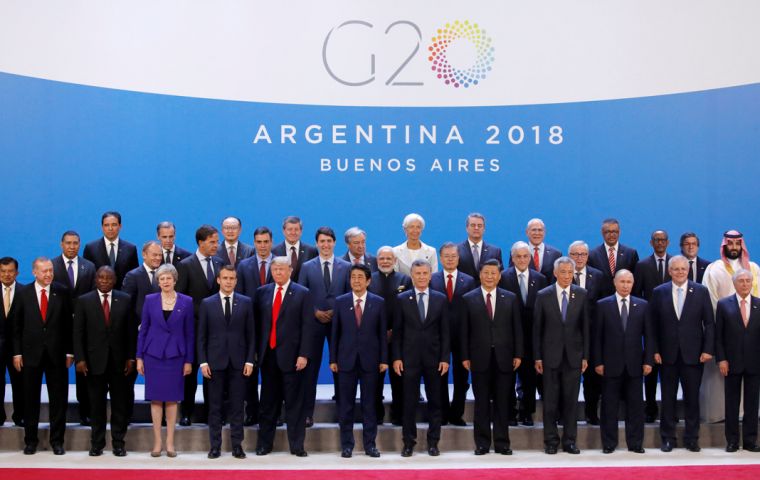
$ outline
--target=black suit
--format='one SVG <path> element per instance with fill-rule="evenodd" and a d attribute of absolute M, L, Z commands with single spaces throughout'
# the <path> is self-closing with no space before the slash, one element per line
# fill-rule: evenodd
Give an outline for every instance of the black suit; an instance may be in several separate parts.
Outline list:
<path fill-rule="evenodd" d="M 559 250 L 545 243 L 544 244 L 544 251 L 543 256 L 541 259 L 541 266 L 540 273 L 546 278 L 548 283 L 555 283 L 554 272 L 554 261 L 562 256 L 562 252 Z M 531 261 L 529 265 L 529 269 L 536 269 L 533 259 L 535 246 L 529 243 L 531 257 Z"/>
<path fill-rule="evenodd" d="M 255 251 L 253 247 L 238 240 L 237 247 L 235 253 L 236 258 L 234 266 L 236 267 L 241 261 L 254 255 L 255 255 Z M 230 261 L 225 240 L 221 240 L 219 248 L 216 257 L 217 258 L 222 261 L 222 265 L 226 265 L 231 264 Z"/>
<path fill-rule="evenodd" d="M 702 283 L 704 273 L 707 267 L 711 262 L 708 261 L 700 257 L 695 258 L 696 265 L 693 264 L 694 261 L 689 260 L 691 270 L 689 276 L 689 280 L 695 281 L 697 283 Z"/>
<path fill-rule="evenodd" d="M 373 272 L 368 290 L 373 293 L 382 297 L 385 302 L 386 316 L 387 322 L 386 327 L 388 332 L 392 333 L 397 303 L 396 299 L 399 294 L 412 288 L 412 281 L 407 275 L 393 270 L 389 273 Z M 396 424 L 401 424 L 403 416 L 403 379 L 389 367 L 388 372 L 392 395 L 390 414 L 392 422 Z M 385 412 L 383 402 L 383 387 L 386 373 L 380 373 L 378 381 L 378 385 L 375 403 L 376 407 L 376 418 L 378 423 L 382 423 Z M 391 338 L 389 334 L 388 343 L 389 357 L 393 358 Z"/>
<path fill-rule="evenodd" d="M 470 361 L 475 399 L 474 426 L 474 438 L 476 447 L 490 449 L 492 436 L 491 425 L 493 419 L 493 443 L 497 450 L 510 448 L 508 429 L 510 402 L 510 390 L 513 380 L 513 358 L 523 358 L 523 336 L 519 302 L 516 295 L 506 290 L 498 288 L 491 292 L 493 318 L 489 315 L 482 289 L 478 288 L 467 293 L 463 298 L 465 316 L 461 330 L 461 339 L 462 359 Z M 493 416 L 489 410 L 493 400 Z"/>
<path fill-rule="evenodd" d="M 198 330 L 196 335 L 198 358 L 199 364 L 208 364 L 211 371 L 211 378 L 207 380 L 209 396 L 208 405 L 208 414 L 209 436 L 211 448 L 221 448 L 222 414 L 226 391 L 229 402 L 228 418 L 230 422 L 230 435 L 233 448 L 241 445 L 244 437 L 243 426 L 243 406 L 247 381 L 243 374 L 245 363 L 254 364 L 256 345 L 253 303 L 249 297 L 235 293 L 229 301 L 229 316 L 225 315 L 226 301 L 220 294 L 213 294 L 202 301 L 198 318 Z"/>
<path fill-rule="evenodd" d="M 310 327 L 313 322 L 313 303 L 308 289 L 290 280 L 286 290 L 282 292 L 282 302 L 275 326 L 273 316 L 273 303 L 277 285 L 273 283 L 257 289 L 254 305 L 255 311 L 254 317 L 259 325 L 257 329 L 261 334 L 259 338 L 257 352 L 262 378 L 261 402 L 257 448 L 271 450 L 273 443 L 278 414 L 284 399 L 288 439 L 291 452 L 304 449 L 305 423 L 304 400 L 306 381 L 304 370 L 297 371 L 295 367 L 298 357 L 307 357 L 311 362 L 311 354 L 310 350 L 312 333 Z M 271 345 L 272 327 L 276 326 L 276 341 L 274 349 Z"/>
<path fill-rule="evenodd" d="M 363 264 L 369 267 L 372 273 L 377 272 L 378 270 L 377 261 L 376 257 L 366 252 L 363 258 Z M 340 258 L 342 259 L 352 264 L 354 264 L 350 258 L 349 252 L 347 252 Z"/>
<path fill-rule="evenodd" d="M 441 399 L 442 417 L 444 422 L 463 418 L 467 390 L 469 389 L 469 372 L 462 366 L 461 342 L 451 342 L 452 359 L 449 370 L 452 374 L 454 389 L 451 403 L 449 399 L 449 374 L 441 376 Z M 453 290 L 452 298 L 448 303 L 450 323 L 449 331 L 455 335 L 461 331 L 463 321 L 466 314 L 465 306 L 461 297 L 477 287 L 474 278 L 460 270 L 457 272 L 456 281 L 452 282 Z M 433 274 L 430 283 L 430 288 L 447 295 L 447 272 L 443 270 Z"/>
<path fill-rule="evenodd" d="M 110 392 L 111 404 L 111 426 L 112 444 L 114 448 L 123 448 L 133 397 L 128 390 L 133 386 L 124 372 L 127 360 L 135 360 L 137 328 L 131 300 L 128 294 L 117 290 L 109 291 L 110 307 L 110 325 L 106 324 L 101 294 L 96 290 L 87 293 L 78 299 L 75 309 L 73 328 L 73 343 L 75 362 L 85 361 L 88 369 L 88 388 L 92 414 L 91 447 L 97 449 L 105 448 L 107 394 Z"/>
<path fill-rule="evenodd" d="M 714 316 L 708 288 L 690 281 L 684 285 L 684 302 L 682 312 L 679 319 L 675 309 L 672 290 L 674 283 L 668 282 L 656 287 L 649 302 L 655 331 L 655 351 L 662 356 L 661 377 L 661 395 L 662 403 L 660 428 L 662 440 L 675 443 L 676 409 L 676 399 L 679 381 L 682 385 L 685 414 L 684 443 L 697 443 L 699 431 L 699 392 L 703 371 L 703 364 L 699 361 L 702 352 L 714 355 L 715 345 L 714 337 L 715 333 Z"/>
<path fill-rule="evenodd" d="M 25 444 L 36 447 L 38 443 L 38 428 L 40 411 L 41 377 L 45 374 L 50 404 L 50 446 L 63 445 L 66 423 L 66 415 L 68 399 L 68 385 L 67 354 L 73 354 L 72 339 L 72 315 L 69 292 L 62 284 L 54 283 L 47 287 L 48 304 L 46 319 L 42 317 L 36 290 L 34 283 L 16 293 L 19 302 L 14 332 L 14 354 L 23 356 L 23 366 L 25 407 Z"/>
<path fill-rule="evenodd" d="M 583 387 L 585 406 L 584 404 L 586 419 L 591 420 L 598 419 L 599 402 L 602 392 L 602 378 L 595 372 L 593 368 L 587 368 L 583 375 Z M 602 272 L 586 264 L 585 281 L 585 288 L 587 292 L 587 303 L 589 308 L 590 330 L 590 335 L 593 340 L 594 337 L 595 323 L 594 321 L 597 302 L 600 299 L 601 287 L 603 276 Z M 578 283 L 579 277 L 575 271 L 573 283 L 582 286 Z M 590 360 L 589 365 L 593 364 L 593 352 Z"/>
<path fill-rule="evenodd" d="M 739 444 L 739 409 L 741 400 L 742 382 L 744 389 L 744 415 L 742 427 L 742 441 L 744 448 L 757 444 L 758 418 L 758 398 L 760 394 L 760 315 L 760 299 L 750 296 L 748 323 L 745 327 L 739 303 L 735 294 L 718 301 L 716 313 L 716 358 L 718 362 L 727 361 L 729 370 L 725 382 L 725 434 L 727 443 Z"/>
<path fill-rule="evenodd" d="M 547 279 L 536 270 L 527 269 L 528 276 L 526 280 L 527 291 L 526 300 L 523 301 L 519 283 L 518 273 L 515 267 L 510 267 L 502 273 L 499 287 L 511 292 L 517 297 L 522 324 L 523 340 L 523 360 L 517 371 L 519 377 L 522 394 L 521 408 L 519 414 L 522 419 L 526 419 L 535 413 L 536 405 L 536 390 L 541 388 L 534 366 L 533 343 L 533 310 L 537 292 L 547 286 Z M 509 412 L 511 421 L 517 417 L 516 407 L 515 375 L 512 380 L 510 407 Z"/>
<path fill-rule="evenodd" d="M 114 267 L 116 275 L 116 280 L 115 289 L 121 289 L 123 280 L 127 273 L 138 266 L 138 257 L 135 245 L 121 238 L 118 239 L 118 246 L 115 264 L 111 265 L 109 258 L 109 252 L 106 247 L 105 241 L 103 237 L 86 244 L 83 254 L 84 258 L 90 261 L 95 265 L 96 269 L 106 265 Z"/>
<path fill-rule="evenodd" d="M 6 381 L 4 372 L 6 367 L 10 378 L 12 393 L 13 410 L 12 419 L 14 423 L 19 424 L 23 421 L 25 408 L 24 400 L 23 377 L 22 373 L 16 371 L 13 366 L 14 344 L 14 329 L 18 308 L 19 293 L 23 290 L 24 286 L 16 281 L 14 288 L 14 292 L 12 302 L 8 313 L 6 316 L 4 308 L 0 308 L 0 333 L 3 337 L 0 359 L 2 361 L 0 369 L 0 399 L 4 399 L 5 395 Z M 6 417 L 4 406 L 0 411 L 0 420 L 5 421 Z M 5 292 L 5 286 L 0 283 L 0 298 Z"/>
<path fill-rule="evenodd" d="M 457 249 L 459 256 L 459 262 L 458 269 L 463 272 L 469 275 L 475 280 L 476 286 L 480 286 L 479 270 L 479 266 L 475 264 L 469 240 L 466 240 L 457 245 Z M 483 241 L 480 253 L 480 264 L 490 259 L 495 259 L 499 261 L 501 271 L 504 267 L 501 248 L 497 246 L 487 243 Z"/>
<path fill-rule="evenodd" d="M 307 261 L 318 256 L 318 250 L 314 247 L 301 241 L 300 240 L 297 256 L 297 263 L 291 274 L 291 281 L 298 281 L 300 273 L 301 266 Z M 286 253 L 286 245 L 284 241 L 272 248 L 272 254 L 275 256 L 287 256 L 290 260 L 292 252 L 288 251 Z"/>
<path fill-rule="evenodd" d="M 577 428 L 577 405 L 582 364 L 582 360 L 588 360 L 590 351 L 590 333 L 586 290 L 571 284 L 569 290 L 566 318 L 563 322 L 556 284 L 545 288 L 538 292 L 534 309 L 533 344 L 535 360 L 542 360 L 544 389 L 543 403 L 544 409 L 544 441 L 547 446 L 557 447 L 560 441 L 556 424 L 558 417 L 558 406 L 561 400 L 563 425 L 562 445 L 565 447 L 576 442 Z"/>
<path fill-rule="evenodd" d="M 175 244 L 173 253 L 171 256 L 171 263 L 176 267 L 183 260 L 188 257 L 192 255 L 193 253 L 180 247 Z M 166 254 L 167 256 L 166 250 L 162 250 L 162 264 L 166 263 Z"/>
<path fill-rule="evenodd" d="M 195 327 L 198 328 L 198 318 L 201 301 L 219 291 L 219 286 L 215 279 L 209 283 L 207 276 L 207 267 L 208 263 L 205 259 L 202 266 L 198 256 L 194 254 L 179 263 L 177 269 L 179 278 L 176 287 L 177 291 L 190 296 L 193 300 Z M 184 399 L 181 404 L 181 416 L 192 419 L 195 406 L 195 399 L 198 383 L 198 363 L 194 361 L 192 371 L 190 375 L 185 376 L 185 384 Z M 223 266 L 222 261 L 213 256 L 211 261 L 215 275 Z M 203 380 L 204 403 L 207 407 L 208 398 L 207 383 Z"/>
<path fill-rule="evenodd" d="M 623 327 L 617 296 L 613 295 L 600 300 L 597 304 L 593 338 L 592 355 L 593 362 L 589 369 L 602 365 L 604 369 L 602 398 L 601 435 L 603 447 L 614 448 L 618 445 L 618 413 L 621 396 L 625 403 L 625 421 L 626 441 L 628 448 L 638 448 L 642 446 L 644 430 L 642 387 L 643 364 L 653 366 L 653 329 L 646 300 L 632 296 L 625 299 L 628 315 L 625 327 Z"/>
<path fill-rule="evenodd" d="M 440 436 L 441 419 L 440 392 L 441 383 L 438 368 L 441 362 L 449 363 L 450 351 L 449 312 L 446 295 L 428 288 L 429 298 L 425 318 L 421 318 L 418 308 L 416 289 L 398 295 L 393 335 L 393 359 L 403 361 L 404 400 L 402 433 L 404 445 L 409 447 L 416 445 L 416 408 L 419 398 L 419 389 L 420 379 L 424 378 L 425 387 L 428 403 L 429 427 L 427 437 L 428 447 L 437 446 Z"/>
<path fill-rule="evenodd" d="M 602 298 L 609 296 L 615 293 L 614 280 L 614 272 L 610 271 L 608 246 L 604 243 L 590 250 L 588 263 L 593 267 L 603 272 L 603 279 L 600 294 Z M 638 252 L 633 248 L 618 243 L 618 249 L 616 253 L 615 272 L 624 269 L 634 272 L 636 265 L 639 261 Z"/>

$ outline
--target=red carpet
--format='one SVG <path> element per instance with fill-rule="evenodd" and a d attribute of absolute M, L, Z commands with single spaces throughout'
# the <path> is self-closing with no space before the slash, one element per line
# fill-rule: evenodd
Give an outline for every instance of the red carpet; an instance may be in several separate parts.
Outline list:
<path fill-rule="evenodd" d="M 126 478 L 133 480 L 240 480 L 244 479 L 281 480 L 351 480 L 355 479 L 378 480 L 435 480 L 520 479 L 533 478 L 567 480 L 585 480 L 597 478 L 605 480 L 654 478 L 658 480 L 685 479 L 691 480 L 740 479 L 757 479 L 760 474 L 760 465 L 729 465 L 721 466 L 627 467 L 539 468 L 439 470 L 263 470 L 143 470 L 121 469 L 0 469 L 2 479 L 25 480 L 58 478 L 64 480 L 100 480 Z"/>

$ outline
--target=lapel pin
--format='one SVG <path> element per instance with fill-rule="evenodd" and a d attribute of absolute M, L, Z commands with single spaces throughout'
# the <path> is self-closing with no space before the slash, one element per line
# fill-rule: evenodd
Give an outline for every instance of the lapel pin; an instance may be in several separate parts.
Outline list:
<path fill-rule="evenodd" d="M 635 303 L 631 306 L 635 307 L 638 305 Z"/>
<path fill-rule="evenodd" d="M 571 299 L 574 299 L 575 298 L 575 294 L 573 293 L 571 293 Z"/>
<path fill-rule="evenodd" d="M 689 288 L 688 291 L 689 293 L 693 293 L 693 288 Z"/>

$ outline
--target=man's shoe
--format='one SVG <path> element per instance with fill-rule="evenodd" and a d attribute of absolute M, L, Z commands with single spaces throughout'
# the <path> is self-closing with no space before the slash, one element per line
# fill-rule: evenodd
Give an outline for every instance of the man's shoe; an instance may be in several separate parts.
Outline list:
<path fill-rule="evenodd" d="M 101 456 L 103 453 L 103 449 L 101 448 L 91 448 L 89 451 L 89 456 L 94 457 Z"/>
<path fill-rule="evenodd" d="M 657 420 L 656 419 L 655 415 L 653 415 L 647 414 L 645 417 L 645 423 L 653 423 Z"/>
<path fill-rule="evenodd" d="M 701 450 L 700 446 L 696 443 L 690 443 L 685 445 L 686 450 L 691 451 L 689 452 L 694 452 L 696 453 L 701 451 Z"/>
<path fill-rule="evenodd" d="M 180 419 L 179 425 L 184 427 L 189 426 L 191 426 L 192 423 L 189 417 L 188 417 L 185 416 Z"/>
<path fill-rule="evenodd" d="M 63 455 L 65 454 L 65 450 L 63 446 L 61 445 L 53 445 L 52 448 L 54 455 L 59 455 L 57 456 Z"/>
<path fill-rule="evenodd" d="M 557 453 L 557 447 L 552 445 L 545 447 L 545 453 L 548 454 L 553 455 Z"/>
<path fill-rule="evenodd" d="M 255 453 L 258 456 L 264 456 L 270 453 L 271 453 L 271 448 L 267 448 L 260 446 L 256 448 Z"/>
<path fill-rule="evenodd" d="M 430 446 L 428 449 L 428 454 L 435 457 L 440 455 L 440 451 L 437 446 Z"/>
<path fill-rule="evenodd" d="M 18 420 L 14 420 L 14 425 L 17 427 L 24 427 L 25 425 L 24 419 L 20 419 Z"/>
<path fill-rule="evenodd" d="M 306 457 L 308 456 L 307 452 L 303 449 L 299 449 L 291 452 L 291 454 L 296 456 L 299 457 Z"/>
<path fill-rule="evenodd" d="M 392 419 L 391 421 L 392 425 L 399 427 L 403 426 L 403 424 L 402 420 L 398 419 Z"/>
<path fill-rule="evenodd" d="M 344 458 L 351 458 L 352 456 L 352 449 L 350 448 L 343 448 L 341 453 L 341 457 Z"/>
<path fill-rule="evenodd" d="M 467 426 L 467 423 L 460 417 L 458 418 L 453 418 L 448 420 L 451 425 L 465 427 L 463 426 Z"/>
<path fill-rule="evenodd" d="M 116 447 L 112 449 L 112 451 L 113 455 L 117 457 L 125 457 L 127 454 L 126 449 L 123 447 Z"/>
<path fill-rule="evenodd" d="M 513 453 L 512 449 L 507 447 L 502 447 L 504 448 L 499 448 L 495 449 L 495 453 L 503 455 L 512 455 Z"/>
<path fill-rule="evenodd" d="M 508 420 L 508 424 L 509 426 L 514 427 L 518 425 L 517 419 L 516 418 L 512 418 Z"/>
<path fill-rule="evenodd" d="M 278 427 L 280 427 L 284 425 L 284 419 L 281 417 L 280 416 L 277 420 L 276 425 Z"/>
<path fill-rule="evenodd" d="M 234 458 L 241 459 L 245 459 L 246 455 L 242 447 L 243 446 L 237 445 L 239 446 L 234 446 L 232 450 L 232 455 Z"/>
<path fill-rule="evenodd" d="M 404 457 L 411 457 L 413 454 L 413 447 L 409 446 L 404 446 L 401 452 L 401 456 Z"/>
<path fill-rule="evenodd" d="M 739 447 L 738 448 L 738 444 L 734 443 L 731 443 L 727 444 L 725 451 L 729 453 L 733 453 L 738 451 Z"/>
<path fill-rule="evenodd" d="M 521 423 L 525 426 L 534 426 L 534 422 L 532 418 L 532 415 L 528 415 L 523 417 Z"/>
<path fill-rule="evenodd" d="M 660 448 L 662 452 L 670 452 L 673 450 L 674 446 L 673 442 L 667 441 L 663 441 Z"/>
<path fill-rule="evenodd" d="M 366 455 L 373 458 L 379 458 L 381 455 L 379 450 L 375 447 L 371 447 L 366 449 L 365 450 L 365 455 Z"/>
<path fill-rule="evenodd" d="M 634 447 L 630 447 L 629 446 L 628 451 L 631 452 L 639 454 L 644 454 L 645 452 L 644 448 L 640 446 L 636 446 Z"/>
<path fill-rule="evenodd" d="M 26 445 L 24 448 L 23 453 L 26 455 L 32 455 L 36 453 L 37 447 L 33 445 Z"/>
<path fill-rule="evenodd" d="M 580 451 L 574 443 L 572 443 L 563 447 L 563 451 L 570 454 L 580 454 Z"/>
<path fill-rule="evenodd" d="M 216 459 L 220 457 L 221 455 L 220 449 L 215 447 L 212 447 L 209 451 L 207 457 L 210 459 Z"/>
<path fill-rule="evenodd" d="M 760 452 L 760 446 L 759 446 L 755 444 L 745 444 L 743 448 L 745 450 L 751 452 L 756 452 L 754 453 Z"/>
<path fill-rule="evenodd" d="M 479 456 L 485 455 L 489 453 L 489 448 L 485 447 L 476 447 L 474 451 L 474 455 Z"/>
<path fill-rule="evenodd" d="M 314 424 L 314 422 L 312 417 L 306 417 L 305 424 L 306 428 L 309 428 L 313 426 Z"/>
<path fill-rule="evenodd" d="M 614 447 L 610 447 L 604 446 L 602 452 L 604 454 L 612 454 L 615 450 L 615 448 Z"/>
<path fill-rule="evenodd" d="M 254 416 L 250 415 L 249 415 L 245 417 L 243 424 L 245 426 L 253 426 L 257 424 L 257 420 Z"/>
<path fill-rule="evenodd" d="M 600 422 L 599 423 L 599 418 L 595 416 L 591 416 L 586 419 L 586 423 L 589 425 L 598 426 Z"/>

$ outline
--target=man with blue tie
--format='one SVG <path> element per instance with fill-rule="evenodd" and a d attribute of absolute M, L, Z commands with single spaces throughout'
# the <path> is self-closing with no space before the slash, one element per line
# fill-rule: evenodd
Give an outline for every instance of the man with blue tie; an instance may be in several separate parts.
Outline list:
<path fill-rule="evenodd" d="M 344 234 L 344 240 L 347 246 L 347 252 L 343 255 L 342 259 L 352 264 L 361 264 L 369 266 L 372 272 L 378 271 L 377 261 L 375 257 L 366 251 L 366 232 L 358 227 L 350 227 Z"/>
<path fill-rule="evenodd" d="M 375 458 L 380 456 L 375 441 L 377 430 L 375 403 L 375 391 L 378 386 L 378 371 L 382 373 L 388 368 L 388 351 L 386 337 L 386 313 L 383 299 L 367 290 L 371 280 L 371 270 L 367 265 L 353 264 L 350 271 L 350 282 L 352 291 L 338 297 L 335 302 L 335 312 L 332 322 L 332 341 L 330 347 L 330 369 L 337 374 L 339 383 L 337 403 L 341 438 L 341 457 L 350 459 L 354 447 L 353 426 L 357 384 L 361 382 L 361 402 L 364 450 L 366 455 Z"/>
<path fill-rule="evenodd" d="M 615 277 L 616 294 L 597 301 L 595 323 L 592 347 L 592 356 L 594 368 L 602 378 L 601 436 L 604 454 L 610 454 L 616 449 L 618 442 L 618 414 L 620 399 L 624 400 L 626 441 L 628 450 L 635 453 L 643 453 L 644 418 L 642 392 L 642 374 L 646 376 L 652 371 L 653 359 L 653 330 L 647 301 L 631 295 L 634 284 L 634 276 L 627 269 L 617 270 Z"/>
<path fill-rule="evenodd" d="M 426 393 L 428 401 L 427 406 L 429 422 L 427 437 L 428 455 L 439 456 L 438 443 L 440 439 L 441 422 L 440 391 L 441 383 L 440 376 L 446 375 L 449 368 L 450 346 L 450 322 L 446 296 L 429 288 L 432 271 L 432 266 L 427 260 L 419 259 L 411 264 L 411 276 L 415 289 L 400 294 L 397 298 L 396 317 L 394 321 L 393 342 L 393 368 L 397 375 L 402 376 L 404 397 L 402 437 L 404 445 L 401 454 L 404 458 L 412 456 L 417 437 L 416 420 L 416 408 L 419 398 L 420 379 L 424 379 Z"/>
<path fill-rule="evenodd" d="M 120 213 L 115 211 L 109 211 L 102 214 L 101 227 L 104 237 L 93 241 L 86 244 L 82 256 L 93 263 L 96 268 L 106 265 L 110 266 L 115 270 L 117 279 L 115 288 L 120 290 L 126 273 L 138 266 L 138 258 L 136 246 L 120 237 L 120 231 L 122 227 L 122 218 Z"/>
<path fill-rule="evenodd" d="M 219 458 L 221 454 L 222 411 L 226 400 L 229 407 L 227 414 L 230 422 L 232 456 L 241 460 L 246 457 L 242 444 L 244 434 L 243 425 L 243 406 L 246 383 L 246 378 L 252 374 L 255 360 L 256 342 L 252 300 L 246 296 L 235 292 L 236 270 L 230 265 L 225 265 L 216 273 L 220 291 L 202 301 L 198 318 L 198 328 L 196 337 L 198 357 L 202 374 L 207 381 L 209 394 L 208 407 L 208 417 L 210 448 L 207 458 L 214 459 Z"/>
<path fill-rule="evenodd" d="M 485 242 L 483 239 L 486 227 L 486 221 L 484 215 L 476 212 L 472 212 L 467 216 L 466 225 L 467 239 L 457 245 L 460 260 L 458 269 L 472 277 L 479 286 L 479 268 L 481 264 L 490 259 L 496 259 L 503 270 L 504 266 L 502 258 L 502 251 L 498 246 Z"/>
<path fill-rule="evenodd" d="M 331 323 L 334 313 L 335 299 L 350 290 L 349 274 L 350 264 L 334 255 L 334 250 L 336 237 L 332 227 L 320 227 L 315 235 L 319 256 L 303 264 L 299 276 L 298 283 L 309 289 L 314 307 L 314 320 L 311 330 L 313 334 L 311 350 L 313 354 L 305 373 L 307 383 L 305 404 L 306 422 L 307 427 L 311 427 L 313 423 L 313 416 L 318 378 L 321 365 L 325 340 L 331 344 Z M 334 384 L 337 392 L 338 387 L 337 376 L 333 375 Z"/>
<path fill-rule="evenodd" d="M 669 272 L 672 280 L 655 288 L 649 303 L 656 334 L 654 360 L 661 365 L 661 402 L 660 430 L 662 441 L 661 448 L 662 452 L 670 452 L 676 445 L 676 409 L 678 385 L 682 386 L 685 418 L 684 445 L 687 450 L 694 452 L 701 451 L 698 443 L 700 415 L 699 402 L 699 392 L 705 363 L 713 358 L 715 346 L 715 331 L 714 316 L 709 292 L 706 287 L 688 280 L 689 268 L 687 259 L 680 254 L 671 258 Z"/>

